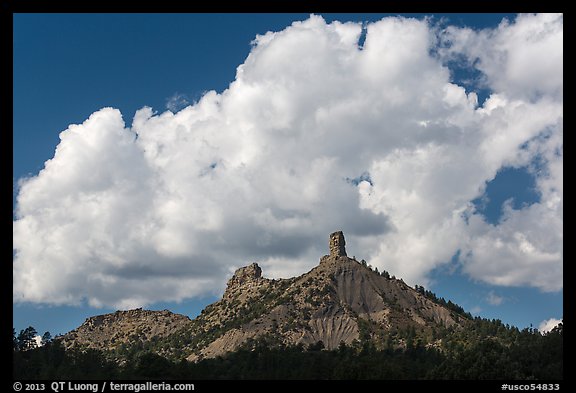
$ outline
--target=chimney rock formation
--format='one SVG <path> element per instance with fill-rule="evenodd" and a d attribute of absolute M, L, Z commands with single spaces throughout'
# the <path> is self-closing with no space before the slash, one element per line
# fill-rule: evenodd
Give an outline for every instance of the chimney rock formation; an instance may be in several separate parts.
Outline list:
<path fill-rule="evenodd" d="M 330 256 L 333 257 L 347 256 L 345 248 L 345 241 L 344 236 L 342 231 L 338 231 L 331 234 L 330 237 L 329 244 Z"/>

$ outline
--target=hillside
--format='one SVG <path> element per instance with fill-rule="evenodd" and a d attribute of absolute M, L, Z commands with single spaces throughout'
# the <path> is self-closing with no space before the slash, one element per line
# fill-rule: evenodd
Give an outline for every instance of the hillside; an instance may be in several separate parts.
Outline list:
<path fill-rule="evenodd" d="M 384 339 L 402 332 L 417 331 L 420 336 L 432 336 L 432 328 L 449 327 L 462 327 L 467 318 L 432 301 L 408 286 L 403 281 L 384 277 L 358 262 L 345 256 L 331 255 L 322 258 L 321 264 L 302 276 L 286 280 L 271 280 L 262 278 L 260 268 L 255 264 L 239 269 L 231 279 L 222 300 L 208 306 L 194 322 L 194 330 L 190 331 L 194 344 L 189 347 L 192 353 L 187 360 L 217 356 L 235 350 L 249 340 L 264 337 L 284 345 L 310 345 L 321 341 L 326 349 L 336 349 L 342 343 L 349 345 L 362 338 L 372 340 L 377 347 L 382 347 Z M 399 346 L 406 345 L 399 337 L 395 343 Z"/>
<path fill-rule="evenodd" d="M 81 326 L 62 336 L 61 341 L 65 349 L 82 348 L 89 348 L 108 351 L 114 351 L 121 347 L 129 347 L 137 344 L 172 335 L 190 324 L 190 317 L 173 313 L 167 310 L 157 311 L 135 309 L 126 311 L 117 311 L 113 313 L 89 317 Z"/>
<path fill-rule="evenodd" d="M 325 349 L 337 349 L 341 343 L 349 346 L 361 341 L 371 341 L 376 348 L 392 347 L 405 349 L 407 341 L 417 339 L 429 346 L 441 346 L 441 340 L 436 337 L 436 332 L 444 328 L 461 329 L 471 322 L 468 316 L 437 302 L 405 284 L 401 279 L 392 278 L 385 272 L 377 273 L 365 264 L 347 256 L 342 231 L 330 235 L 329 244 L 330 254 L 322 257 L 317 267 L 301 276 L 287 279 L 269 279 L 263 277 L 261 268 L 255 263 L 238 269 L 229 280 L 222 299 L 206 307 L 197 318 L 191 321 L 186 317 L 165 311 L 160 312 L 133 310 L 89 318 L 83 325 L 64 336 L 62 340 L 67 348 L 76 346 L 116 352 L 137 345 L 173 359 L 185 358 L 190 361 L 220 356 L 235 351 L 248 343 L 264 339 L 272 346 L 308 346 L 321 342 Z"/>

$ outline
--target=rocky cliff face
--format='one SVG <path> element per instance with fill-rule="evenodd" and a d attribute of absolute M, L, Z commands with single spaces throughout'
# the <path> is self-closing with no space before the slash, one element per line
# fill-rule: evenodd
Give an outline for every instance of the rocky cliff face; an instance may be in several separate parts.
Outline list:
<path fill-rule="evenodd" d="M 351 345 L 362 336 L 375 340 L 382 339 L 389 333 L 412 329 L 429 333 L 434 326 L 448 327 L 461 325 L 465 318 L 428 299 L 399 280 L 382 277 L 357 261 L 345 257 L 326 256 L 322 260 L 322 264 L 311 271 L 295 279 L 285 280 L 273 280 L 261 279 L 248 282 L 244 291 L 241 286 L 234 292 L 227 290 L 227 296 L 207 309 L 199 318 L 199 334 L 223 327 L 222 334 L 210 341 L 191 348 L 192 352 L 188 359 L 192 361 L 205 357 L 214 357 L 237 349 L 251 339 L 270 336 L 284 345 L 309 345 L 321 341 L 327 349 L 336 349 L 341 343 Z"/>
<path fill-rule="evenodd" d="M 79 328 L 63 337 L 66 344 L 110 349 L 121 343 L 154 341 L 153 351 L 175 358 L 184 357 L 190 361 L 219 356 L 248 345 L 255 340 L 264 340 L 271 345 L 311 345 L 321 341 L 326 349 L 336 349 L 340 344 L 353 345 L 369 339 L 378 347 L 386 346 L 402 347 L 407 339 L 417 337 L 426 345 L 441 345 L 435 334 L 437 329 L 451 328 L 458 329 L 470 321 L 465 316 L 431 300 L 399 280 L 376 272 L 366 265 L 346 256 L 345 240 L 342 232 L 334 232 L 329 239 L 330 255 L 323 256 L 318 266 L 301 276 L 288 279 L 270 279 L 262 277 L 262 269 L 255 263 L 237 270 L 230 279 L 221 300 L 206 307 L 193 322 L 186 317 L 165 311 L 157 312 L 134 310 L 90 318 Z"/>
<path fill-rule="evenodd" d="M 322 257 L 319 265 L 302 276 L 289 279 L 272 280 L 261 277 L 261 269 L 255 264 L 239 269 L 230 280 L 223 298 L 209 307 L 194 321 L 197 325 L 196 336 L 201 337 L 209 332 L 213 333 L 208 341 L 196 340 L 196 345 L 190 346 L 188 360 L 194 361 L 201 358 L 218 356 L 237 349 L 252 339 L 264 338 L 283 345 L 309 345 L 322 341 L 326 349 L 336 349 L 341 343 L 351 345 L 361 339 L 369 339 L 380 343 L 390 337 L 396 337 L 396 346 L 403 346 L 402 332 L 417 331 L 422 336 L 432 336 L 432 330 L 436 327 L 459 327 L 466 322 L 466 318 L 432 301 L 399 280 L 380 275 L 364 264 L 346 256 L 345 241 L 342 232 L 334 232 L 329 239 L 330 254 Z"/>

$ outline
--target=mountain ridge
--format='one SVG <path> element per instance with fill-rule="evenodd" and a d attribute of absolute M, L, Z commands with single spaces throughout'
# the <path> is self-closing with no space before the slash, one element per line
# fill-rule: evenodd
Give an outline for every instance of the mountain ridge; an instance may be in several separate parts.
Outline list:
<path fill-rule="evenodd" d="M 323 348 L 333 350 L 342 345 L 353 346 L 362 341 L 370 341 L 377 347 L 405 348 L 408 340 L 419 339 L 424 345 L 441 347 L 441 339 L 435 337 L 436 330 L 465 328 L 470 318 L 430 299 L 422 293 L 407 285 L 400 279 L 391 278 L 387 272 L 377 273 L 365 264 L 347 256 L 344 235 L 340 230 L 329 236 L 329 254 L 320 258 L 319 264 L 308 272 L 296 277 L 281 279 L 263 278 L 260 266 L 255 263 L 239 268 L 228 281 L 222 298 L 208 306 L 194 319 L 167 311 L 128 310 L 89 318 L 79 327 L 60 338 L 66 348 L 81 347 L 91 348 L 113 352 L 120 360 L 127 348 L 143 348 L 173 359 L 186 359 L 193 362 L 225 355 L 258 340 L 266 340 L 272 346 L 309 346 L 320 343 Z"/>

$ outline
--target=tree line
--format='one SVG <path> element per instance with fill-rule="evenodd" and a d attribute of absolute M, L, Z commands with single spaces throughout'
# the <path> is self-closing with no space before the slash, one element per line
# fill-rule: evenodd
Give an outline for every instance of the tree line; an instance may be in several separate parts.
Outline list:
<path fill-rule="evenodd" d="M 151 351 L 135 351 L 120 364 L 102 352 L 92 349 L 64 349 L 58 339 L 47 339 L 43 346 L 37 347 L 31 344 L 30 337 L 36 337 L 32 328 L 17 336 L 14 333 L 13 374 L 15 379 L 190 379 L 194 380 L 239 379 L 454 379 L 559 380 L 563 378 L 563 324 L 559 325 L 550 332 L 543 334 L 533 329 L 518 330 L 494 321 L 482 320 L 477 322 L 476 328 L 443 336 L 445 345 L 441 348 L 423 345 L 420 341 L 411 342 L 405 349 L 396 348 L 378 349 L 369 341 L 358 341 L 348 346 L 342 343 L 337 350 L 326 351 L 322 342 L 310 345 L 282 346 L 276 342 L 272 345 L 266 337 L 248 342 L 239 351 L 211 359 L 204 359 L 196 363 L 189 362 L 184 359 L 173 361 L 165 358 Z"/>
<path fill-rule="evenodd" d="M 32 349 L 46 344 L 52 341 L 52 337 L 50 332 L 46 331 L 42 336 L 39 336 L 35 328 L 31 326 L 21 330 L 17 336 L 16 331 L 13 327 L 13 351 L 22 351 Z"/>

